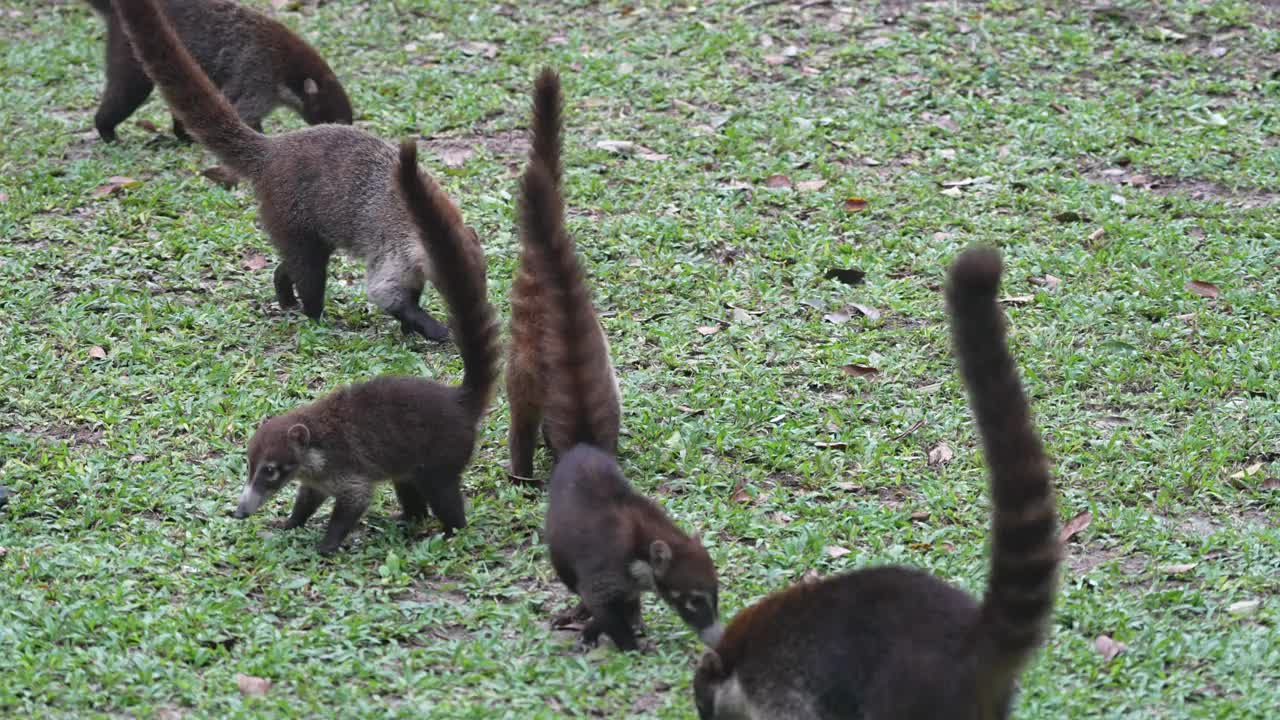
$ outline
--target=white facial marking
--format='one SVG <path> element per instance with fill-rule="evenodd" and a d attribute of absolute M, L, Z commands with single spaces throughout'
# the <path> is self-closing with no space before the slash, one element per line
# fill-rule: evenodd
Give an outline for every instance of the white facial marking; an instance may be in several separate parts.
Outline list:
<path fill-rule="evenodd" d="M 699 633 L 699 637 L 708 647 L 715 648 L 719 643 L 723 635 L 723 626 L 718 621 L 714 624 L 703 629 Z"/>

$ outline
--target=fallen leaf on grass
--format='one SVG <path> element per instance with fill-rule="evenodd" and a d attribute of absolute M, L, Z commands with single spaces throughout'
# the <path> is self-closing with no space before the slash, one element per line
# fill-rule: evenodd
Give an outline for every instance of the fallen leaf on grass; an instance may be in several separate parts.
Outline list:
<path fill-rule="evenodd" d="M 815 180 L 801 181 L 795 184 L 796 188 L 803 191 L 814 191 L 821 190 L 827 184 L 826 180 L 819 179 Z"/>
<path fill-rule="evenodd" d="M 777 66 L 784 64 L 788 61 L 788 58 L 782 55 L 765 55 L 762 59 L 766 65 Z"/>
<path fill-rule="evenodd" d="M 1033 277 L 1029 279 L 1032 284 L 1047 288 L 1049 290 L 1055 290 L 1061 285 L 1061 279 L 1050 274 L 1046 274 L 1044 277 Z"/>
<path fill-rule="evenodd" d="M 150 133 L 158 133 L 159 131 L 158 127 L 153 123 L 144 119 L 140 119 L 135 123 L 138 127 Z"/>
<path fill-rule="evenodd" d="M 1127 645 L 1117 641 L 1107 635 L 1099 635 L 1095 640 L 1095 647 L 1103 659 L 1103 661 L 1108 663 L 1127 649 Z"/>
<path fill-rule="evenodd" d="M 1218 287 L 1212 283 L 1198 280 L 1188 280 L 1184 287 L 1194 294 L 1203 297 L 1212 299 L 1220 297 L 1220 291 Z"/>
<path fill-rule="evenodd" d="M 1199 564 L 1192 561 L 1192 563 L 1186 563 L 1168 564 L 1160 566 L 1160 570 L 1164 573 L 1170 575 L 1180 575 L 1189 572 Z"/>
<path fill-rule="evenodd" d="M 486 42 L 466 42 L 459 46 L 459 49 L 463 54 L 471 56 L 482 56 L 487 59 L 494 59 L 498 53 L 498 49 L 496 45 Z"/>
<path fill-rule="evenodd" d="M 259 253 L 251 253 L 244 261 L 244 266 L 250 270 L 259 270 L 266 267 L 268 263 L 268 259 L 263 255 Z"/>
<path fill-rule="evenodd" d="M 915 511 L 910 514 L 910 519 L 914 521 L 924 521 L 929 519 L 930 515 L 929 511 Z M 926 543 L 926 550 L 929 547 Z"/>
<path fill-rule="evenodd" d="M 1092 232 L 1087 236 L 1086 241 L 1089 245 L 1095 245 L 1105 234 L 1105 228 L 1099 227 Z"/>
<path fill-rule="evenodd" d="M 928 465 L 936 467 L 939 467 L 948 463 L 953 459 L 954 454 L 950 447 L 944 442 L 940 442 L 932 448 L 928 450 Z"/>
<path fill-rule="evenodd" d="M 696 331 L 703 336 L 709 336 L 719 332 L 721 328 L 717 325 L 708 325 L 706 326 L 700 326 L 696 328 Z"/>
<path fill-rule="evenodd" d="M 745 504 L 750 502 L 751 496 L 747 493 L 744 479 L 739 479 L 735 484 L 731 494 L 731 499 L 735 502 L 741 504 Z"/>
<path fill-rule="evenodd" d="M 847 212 L 858 212 L 864 210 L 868 205 L 868 201 L 862 197 L 854 196 L 850 196 L 844 202 L 844 210 Z"/>
<path fill-rule="evenodd" d="M 1265 464 L 1261 462 L 1257 462 L 1229 476 L 1232 479 L 1240 479 L 1257 474 Z"/>
<path fill-rule="evenodd" d="M 1280 489 L 1280 479 L 1274 478 L 1269 478 L 1261 484 L 1261 488 L 1265 490 L 1275 490 Z"/>
<path fill-rule="evenodd" d="M 465 164 L 474 154 L 474 149 L 469 146 L 448 146 L 438 151 L 440 157 L 443 164 L 447 167 L 456 169 L 462 168 Z"/>
<path fill-rule="evenodd" d="M 734 308 L 733 311 L 732 316 L 735 323 L 746 324 L 754 324 L 756 321 L 752 315 L 746 311 L 740 308 Z"/>
<path fill-rule="evenodd" d="M 956 187 L 952 187 L 941 190 L 941 194 L 945 196 L 954 198 L 958 198 L 963 196 L 963 192 L 960 188 Z"/>
<path fill-rule="evenodd" d="M 941 186 L 945 188 L 951 188 L 985 184 L 991 180 L 991 176 L 982 176 L 978 177 L 971 177 L 958 180 L 942 181 Z"/>
<path fill-rule="evenodd" d="M 116 193 L 123 189 L 137 185 L 138 181 L 132 178 L 124 176 L 113 176 L 108 178 L 107 182 L 95 188 L 91 194 L 94 197 L 105 197 Z"/>
<path fill-rule="evenodd" d="M 1059 535 L 1059 540 L 1060 544 L 1065 544 L 1078 534 L 1089 527 L 1092 517 L 1090 511 L 1083 511 L 1067 522 L 1061 529 Z"/>
<path fill-rule="evenodd" d="M 95 345 L 88 350 L 88 354 L 91 358 L 98 359 L 105 359 L 107 356 L 105 349 L 100 346 Z"/>
<path fill-rule="evenodd" d="M 240 178 L 235 172 L 221 165 L 216 165 L 201 171 L 201 175 L 224 188 L 229 190 L 235 187 L 238 183 Z"/>
<path fill-rule="evenodd" d="M 852 314 L 847 310 L 840 310 L 829 313 L 823 315 L 823 320 L 835 324 L 842 324 L 848 321 Z"/>
<path fill-rule="evenodd" d="M 847 364 L 842 367 L 842 371 L 845 375 L 853 377 L 866 377 L 873 378 L 880 373 L 879 369 L 868 365 L 858 364 Z"/>
<path fill-rule="evenodd" d="M 1233 603 L 1227 607 L 1227 612 L 1232 615 L 1237 616 L 1246 616 L 1251 615 L 1258 610 L 1261 604 L 1260 600 L 1246 600 Z"/>
<path fill-rule="evenodd" d="M 830 558 L 839 558 L 852 553 L 849 549 L 840 546 L 836 546 L 828 546 L 823 550 Z"/>
<path fill-rule="evenodd" d="M 237 673 L 236 678 L 237 686 L 242 695 L 249 697 L 260 697 L 265 696 L 270 689 L 272 684 L 270 680 L 263 678 Z"/>
<path fill-rule="evenodd" d="M 595 143 L 596 147 L 611 153 L 618 154 L 630 154 L 634 152 L 635 148 L 635 143 L 623 140 L 600 140 Z"/>
<path fill-rule="evenodd" d="M 854 268 L 830 268 L 824 274 L 825 279 L 833 279 L 848 285 L 858 285 L 863 283 L 866 275 L 864 271 Z"/>
<path fill-rule="evenodd" d="M 786 175 L 778 174 L 769 175 L 765 180 L 764 185 L 769 188 L 778 189 L 787 189 L 793 186 L 792 182 Z"/>
<path fill-rule="evenodd" d="M 866 317 L 871 320 L 878 320 L 881 316 L 881 311 L 876 308 L 856 303 L 852 303 L 850 306 Z"/>
<path fill-rule="evenodd" d="M 1022 305 L 1030 303 L 1035 297 L 1031 295 L 1018 295 L 1016 296 L 1009 296 L 999 299 L 1000 303 L 1011 305 Z"/>
<path fill-rule="evenodd" d="M 636 156 L 641 159 L 652 162 L 658 162 L 666 160 L 670 157 L 669 156 L 649 149 L 643 146 L 636 146 Z"/>

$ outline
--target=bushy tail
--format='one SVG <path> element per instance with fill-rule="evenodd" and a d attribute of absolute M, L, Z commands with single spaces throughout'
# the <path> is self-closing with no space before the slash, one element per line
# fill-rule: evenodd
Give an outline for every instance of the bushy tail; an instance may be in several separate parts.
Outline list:
<path fill-rule="evenodd" d="M 527 256 L 537 262 L 535 271 L 545 303 L 546 323 L 545 352 L 547 387 L 544 416 L 546 422 L 555 423 L 570 444 L 584 443 L 599 447 L 608 447 L 608 439 L 596 435 L 617 422 L 609 410 L 614 404 L 609 358 L 603 355 L 593 335 L 598 331 L 590 294 L 575 252 L 574 244 L 564 227 L 564 211 L 559 189 L 551 170 L 536 156 L 531 158 L 523 177 L 520 205 L 521 233 Z"/>
<path fill-rule="evenodd" d="M 185 128 L 238 174 L 254 180 L 260 175 L 269 140 L 243 123 L 236 112 L 191 56 L 154 0 L 114 0 L 114 7 L 137 55 L 141 60 L 149 77 L 154 81 Z"/>
<path fill-rule="evenodd" d="M 996 296 L 1002 269 L 1000 254 L 992 248 L 972 248 L 959 255 L 951 269 L 946 295 L 952 322 L 954 346 L 984 447 L 993 498 L 991 563 L 986 593 L 983 599 L 979 642 L 986 656 L 983 663 L 997 683 L 1011 680 L 994 676 L 1015 673 L 1041 643 L 1045 626 L 1051 616 L 1057 588 L 1056 572 L 1059 561 L 1054 493 L 1047 458 L 1033 424 L 1015 363 L 1007 347 L 1005 324 Z"/>
<path fill-rule="evenodd" d="M 463 361 L 464 373 L 461 385 L 465 402 L 478 418 L 487 408 L 494 394 L 500 369 L 501 352 L 498 321 L 494 309 L 487 299 L 486 264 L 482 249 L 472 230 L 465 225 L 458 209 L 437 184 L 419 171 L 417 163 L 417 145 L 412 139 L 401 143 L 398 182 L 421 241 L 435 268 L 437 285 L 449 307 L 454 335 Z"/>
<path fill-rule="evenodd" d="M 556 72 L 549 67 L 543 69 L 535 81 L 533 100 L 531 132 L 531 160 L 542 164 L 549 174 L 556 189 L 560 187 L 563 173 L 561 159 L 562 137 L 562 94 L 560 80 Z"/>

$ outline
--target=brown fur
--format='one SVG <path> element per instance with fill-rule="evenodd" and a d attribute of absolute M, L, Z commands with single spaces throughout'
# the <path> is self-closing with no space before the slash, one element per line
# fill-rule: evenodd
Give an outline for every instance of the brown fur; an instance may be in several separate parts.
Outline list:
<path fill-rule="evenodd" d="M 965 720 L 1007 719 L 1021 668 L 1041 642 L 1053 607 L 1059 551 L 1056 538 L 1054 496 L 1045 453 L 1035 432 L 1013 359 L 1007 349 L 1004 325 L 995 297 L 1002 265 L 996 251 L 977 249 L 964 252 L 953 265 L 947 291 L 955 348 L 988 460 L 992 496 L 992 558 L 987 591 L 982 602 L 922 571 L 903 567 L 871 568 L 799 585 L 769 596 L 736 615 L 717 646 L 706 653 L 695 676 L 694 691 L 700 717 L 706 720 L 921 720 L 944 717 Z"/>
<path fill-rule="evenodd" d="M 381 377 L 343 389 L 263 423 L 249 444 L 249 480 L 235 516 L 245 517 L 291 480 L 299 480 L 298 496 L 285 528 L 301 527 L 327 497 L 335 497 L 335 507 L 319 551 L 334 553 L 368 507 L 375 483 L 391 480 L 407 520 L 423 518 L 428 506 L 449 532 L 465 526 L 464 503 L 460 488 L 461 474 L 473 454 L 478 424 L 494 394 L 500 362 L 499 329 L 494 310 L 486 299 L 485 258 L 473 231 L 463 224 L 460 213 L 433 181 L 421 175 L 416 164 L 416 146 L 407 142 L 402 148 L 396 178 L 426 250 L 444 273 L 441 289 L 450 308 L 464 366 L 464 378 L 459 386 L 447 386 L 417 377 Z"/>
<path fill-rule="evenodd" d="M 317 51 L 298 35 L 279 22 L 259 12 L 229 0 L 164 0 L 164 12 L 182 42 L 207 76 L 226 95 L 244 123 L 261 133 L 263 119 L 281 104 L 297 112 L 309 124 L 329 123 L 352 124 L 352 106 L 339 80 Z M 107 81 L 94 123 L 104 142 L 116 140 L 115 128 L 149 97 L 154 85 L 135 56 L 109 0 L 87 0 L 107 23 L 105 70 Z M 187 139 L 182 123 L 175 118 L 174 131 L 180 138 Z"/>
<path fill-rule="evenodd" d="M 571 237 L 563 227 L 561 146 L 562 101 L 559 77 L 548 68 L 536 79 L 532 115 L 530 167 L 524 182 L 520 215 L 521 261 L 511 291 L 512 310 L 506 384 L 511 412 L 511 424 L 508 436 L 512 477 L 522 480 L 532 479 L 534 454 L 540 427 L 552 451 L 560 454 L 582 441 L 612 454 L 616 453 L 620 415 L 620 402 L 606 338 L 596 316 Z M 583 375 L 581 386 L 590 388 L 590 394 L 580 399 L 548 396 L 547 357 L 554 353 L 574 355 L 561 366 Z M 551 284 L 563 284 L 565 296 L 572 304 L 570 311 L 571 324 L 563 334 L 551 330 L 546 310 Z M 546 271 L 541 270 L 544 254 L 550 263 Z"/>
<path fill-rule="evenodd" d="M 238 174 L 251 180 L 260 206 L 261 221 L 282 259 L 273 276 L 277 298 L 282 307 L 293 307 L 300 298 L 304 314 L 317 319 L 323 311 L 327 266 L 332 253 L 342 251 L 365 260 L 367 294 L 373 303 L 400 321 L 402 329 L 437 341 L 448 337 L 447 328 L 419 307 L 419 298 L 427 280 L 436 280 L 428 254 L 424 252 L 400 192 L 396 188 L 397 148 L 356 128 L 342 125 L 323 125 L 271 136 L 263 136 L 245 124 L 191 57 L 153 0 L 115 0 L 115 12 L 144 66 L 188 131 Z"/>

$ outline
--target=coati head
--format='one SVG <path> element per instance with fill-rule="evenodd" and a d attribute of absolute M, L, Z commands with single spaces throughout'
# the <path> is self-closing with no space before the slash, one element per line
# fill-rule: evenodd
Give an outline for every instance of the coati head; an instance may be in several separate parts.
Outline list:
<path fill-rule="evenodd" d="M 643 584 L 648 584 L 687 624 L 698 632 L 700 638 L 709 646 L 717 644 L 723 631 L 718 612 L 718 582 L 714 564 L 700 541 L 695 536 L 673 546 L 660 538 L 650 543 L 648 561 L 639 563 L 634 572 Z"/>
<path fill-rule="evenodd" d="M 315 464 L 314 453 L 309 452 L 311 434 L 307 426 L 288 416 L 277 416 L 266 419 L 255 433 L 249 444 L 248 481 L 232 517 L 244 518 L 256 511 L 271 497 L 296 477 L 300 468 Z"/>
<path fill-rule="evenodd" d="M 297 111 L 309 125 L 328 123 L 349 125 L 353 123 L 353 109 L 342 85 L 332 73 L 315 77 L 304 77 L 298 86 L 288 88 L 298 101 Z"/>

